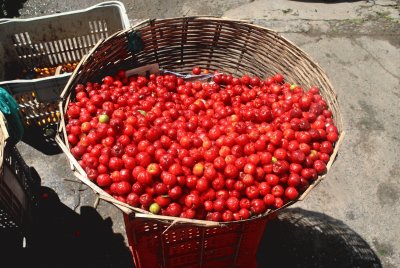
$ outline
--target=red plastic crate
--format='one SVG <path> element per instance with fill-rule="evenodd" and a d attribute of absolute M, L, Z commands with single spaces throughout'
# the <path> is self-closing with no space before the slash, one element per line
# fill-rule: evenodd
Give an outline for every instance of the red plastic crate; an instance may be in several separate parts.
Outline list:
<path fill-rule="evenodd" d="M 174 267 L 229 267 L 257 267 L 256 258 L 258 247 L 267 223 L 267 217 L 256 218 L 247 221 L 233 222 L 220 227 L 208 227 L 195 225 L 187 223 L 183 224 L 176 224 L 168 228 L 170 224 L 158 220 L 137 218 L 124 214 L 124 218 L 129 245 L 132 252 L 135 264 L 137 268 L 152 267 L 161 267 L 165 268 Z"/>

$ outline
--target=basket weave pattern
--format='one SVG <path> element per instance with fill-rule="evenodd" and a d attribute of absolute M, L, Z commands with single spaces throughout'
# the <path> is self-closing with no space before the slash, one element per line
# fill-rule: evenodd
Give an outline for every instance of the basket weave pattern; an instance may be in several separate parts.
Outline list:
<path fill-rule="evenodd" d="M 276 73 L 282 73 L 288 82 L 299 83 L 305 88 L 316 86 L 320 87 L 322 96 L 328 102 L 339 131 L 342 127 L 336 96 L 332 86 L 324 72 L 308 55 L 292 43 L 271 30 L 241 21 L 234 21 L 222 19 L 201 17 L 158 20 L 150 20 L 143 22 L 128 30 L 117 33 L 97 45 L 93 51 L 84 59 L 70 86 L 66 87 L 69 92 L 77 82 L 88 81 L 97 81 L 117 68 L 129 68 L 146 65 L 157 62 L 162 69 L 171 70 L 183 73 L 189 73 L 195 64 L 212 70 L 216 69 L 236 75 L 250 74 L 262 77 L 270 76 Z M 136 54 L 128 50 L 130 36 L 134 32 L 140 32 L 145 49 Z"/>

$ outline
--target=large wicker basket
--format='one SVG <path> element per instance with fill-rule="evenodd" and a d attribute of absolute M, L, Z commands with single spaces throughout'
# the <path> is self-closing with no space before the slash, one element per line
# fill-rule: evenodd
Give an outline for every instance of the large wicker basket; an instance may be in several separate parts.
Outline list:
<path fill-rule="evenodd" d="M 157 62 L 162 69 L 184 73 L 189 73 L 194 64 L 212 70 L 216 69 L 237 75 L 250 74 L 265 77 L 281 72 L 289 82 L 300 84 L 305 88 L 317 85 L 333 113 L 335 122 L 341 134 L 330 161 L 327 166 L 329 170 L 334 160 L 343 137 L 341 117 L 335 92 L 323 70 L 305 53 L 292 43 L 271 30 L 244 22 L 210 17 L 189 17 L 157 20 L 147 20 L 127 30 L 119 32 L 100 42 L 82 60 L 71 77 L 61 96 L 60 110 L 62 119 L 58 133 L 57 140 L 69 159 L 77 177 L 92 188 L 103 199 L 113 203 L 129 216 L 125 216 L 128 238 L 134 254 L 135 264 L 139 267 L 211 267 L 215 265 L 246 267 L 255 265 L 255 256 L 260 238 L 264 230 L 267 216 L 274 211 L 269 211 L 262 216 L 255 219 L 230 223 L 217 223 L 208 221 L 177 218 L 150 214 L 140 209 L 131 207 L 114 199 L 99 187 L 86 178 L 86 174 L 69 152 L 69 147 L 66 137 L 64 114 L 70 101 L 74 99 L 74 89 L 77 84 L 89 81 L 99 81 L 103 77 L 120 69 L 131 69 Z M 302 200 L 325 176 L 320 176 L 298 199 Z"/>

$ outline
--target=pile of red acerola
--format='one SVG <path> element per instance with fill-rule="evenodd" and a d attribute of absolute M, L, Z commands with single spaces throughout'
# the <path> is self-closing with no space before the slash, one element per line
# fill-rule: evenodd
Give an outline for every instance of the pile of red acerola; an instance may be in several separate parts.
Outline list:
<path fill-rule="evenodd" d="M 285 83 L 283 75 L 277 74 L 264 80 L 258 77 L 245 75 L 240 78 L 215 71 L 211 81 L 186 81 L 171 74 L 127 77 L 122 69 L 114 76 L 105 76 L 101 83 L 91 83 L 76 85 L 75 101 L 68 104 L 66 129 L 71 152 L 86 172 L 89 179 L 120 201 L 149 211 L 155 214 L 216 221 L 235 221 L 249 218 L 281 207 L 288 202 L 297 199 L 318 176 L 326 171 L 326 165 L 333 151 L 333 145 L 338 139 L 338 130 L 334 124 L 331 113 L 316 87 L 309 88 L 307 92 L 298 86 Z M 192 69 L 195 75 L 208 72 L 196 67 Z"/>

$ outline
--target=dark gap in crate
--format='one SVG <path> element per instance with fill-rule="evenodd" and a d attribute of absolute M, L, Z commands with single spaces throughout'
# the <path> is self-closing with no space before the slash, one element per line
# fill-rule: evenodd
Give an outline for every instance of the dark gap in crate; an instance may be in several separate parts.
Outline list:
<path fill-rule="evenodd" d="M 51 124 L 44 128 L 34 125 L 25 130 L 24 135 L 22 139 L 23 142 L 31 146 L 41 152 L 47 155 L 53 155 L 58 154 L 62 152 L 61 150 L 55 141 L 53 136 L 46 133 L 53 131 L 55 133 L 57 125 L 55 124 L 51 125 Z"/>

